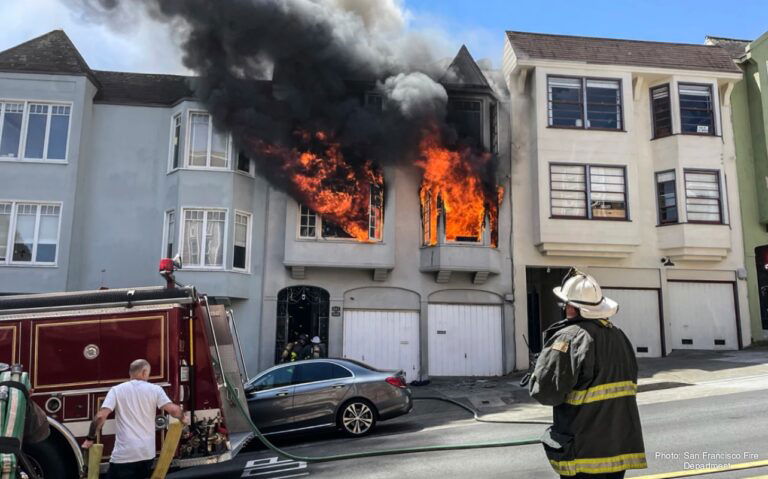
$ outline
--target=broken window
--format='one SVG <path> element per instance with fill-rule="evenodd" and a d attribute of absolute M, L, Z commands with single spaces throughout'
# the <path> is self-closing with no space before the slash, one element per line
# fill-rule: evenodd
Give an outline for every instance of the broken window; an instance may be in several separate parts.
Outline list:
<path fill-rule="evenodd" d="M 251 161 L 249 157 L 245 153 L 241 151 L 238 155 L 237 164 L 237 170 L 246 173 L 250 174 L 251 170 Z"/>
<path fill-rule="evenodd" d="M 364 99 L 364 103 L 366 108 L 374 112 L 379 113 L 383 111 L 383 98 L 381 94 L 372 92 L 366 92 Z"/>
<path fill-rule="evenodd" d="M 342 228 L 343 227 L 325 218 L 311 210 L 308 206 L 299 204 L 299 221 L 298 238 L 303 239 L 350 239 L 354 237 Z M 383 236 L 383 208 L 384 204 L 383 191 L 383 187 L 376 185 L 371 185 L 369 201 L 368 222 L 368 239 L 372 241 L 380 241 Z"/>
<path fill-rule="evenodd" d="M 383 191 L 381 186 L 376 185 L 372 185 L 370 195 L 369 218 L 369 239 L 374 240 L 382 240 L 383 213 Z"/>
<path fill-rule="evenodd" d="M 223 133 L 218 131 L 213 127 L 211 118 L 209 114 L 200 112 L 191 112 L 189 122 L 189 133 L 190 131 L 188 166 L 195 167 L 227 168 L 229 164 L 228 160 L 229 156 L 229 136 Z"/>
<path fill-rule="evenodd" d="M 472 145 L 478 146 L 482 146 L 482 121 L 481 119 L 482 105 L 481 101 L 464 99 L 449 99 L 447 119 L 450 124 L 455 128 L 457 133 L 461 139 Z"/>

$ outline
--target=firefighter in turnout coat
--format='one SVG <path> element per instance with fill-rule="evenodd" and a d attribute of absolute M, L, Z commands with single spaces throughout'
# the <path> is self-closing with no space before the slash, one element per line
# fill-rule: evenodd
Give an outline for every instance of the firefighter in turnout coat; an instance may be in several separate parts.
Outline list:
<path fill-rule="evenodd" d="M 627 469 L 642 469 L 647 467 L 638 408 L 636 402 L 637 380 L 637 364 L 632 345 L 623 332 L 607 319 L 618 311 L 618 303 L 603 296 L 599 285 L 592 277 L 576 270 L 571 270 L 560 286 L 553 291 L 564 303 L 566 318 L 545 331 L 545 345 L 537 360 L 528 386 L 530 395 L 542 404 L 554 406 L 553 424 L 545 433 L 542 442 L 550 464 L 561 477 L 578 478 L 623 478 Z"/>

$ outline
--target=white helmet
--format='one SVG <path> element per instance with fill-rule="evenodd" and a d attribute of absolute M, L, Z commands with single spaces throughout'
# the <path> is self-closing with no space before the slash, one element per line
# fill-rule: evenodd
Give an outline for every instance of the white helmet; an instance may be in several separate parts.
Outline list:
<path fill-rule="evenodd" d="M 608 318 L 616 314 L 618 310 L 618 303 L 604 296 L 600 287 L 596 280 L 591 276 L 574 269 L 572 269 L 566 277 L 562 285 L 553 289 L 554 294 L 563 301 L 579 309 L 582 317 L 589 319 L 601 319 Z"/>
<path fill-rule="evenodd" d="M 315 344 L 319 344 L 321 341 L 319 337 L 318 336 L 314 336 L 311 340 L 312 343 Z"/>

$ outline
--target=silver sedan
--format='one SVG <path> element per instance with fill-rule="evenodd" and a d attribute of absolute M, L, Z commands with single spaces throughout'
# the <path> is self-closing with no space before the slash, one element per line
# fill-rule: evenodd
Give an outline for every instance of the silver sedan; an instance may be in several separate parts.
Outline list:
<path fill-rule="evenodd" d="M 413 405 L 410 388 L 406 386 L 404 371 L 381 371 L 360 362 L 343 359 L 314 359 L 277 365 L 262 372 L 245 385 L 250 414 L 254 423 L 265 434 L 301 431 L 319 428 L 337 427 L 351 436 L 361 436 L 370 432 L 378 422 L 408 413 Z"/>

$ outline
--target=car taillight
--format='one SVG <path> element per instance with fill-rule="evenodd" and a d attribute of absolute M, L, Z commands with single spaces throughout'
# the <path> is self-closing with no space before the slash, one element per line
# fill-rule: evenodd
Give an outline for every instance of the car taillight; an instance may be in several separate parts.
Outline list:
<path fill-rule="evenodd" d="M 399 388 L 406 388 L 407 386 L 404 378 L 400 377 L 388 377 L 384 380 L 389 384 Z"/>

